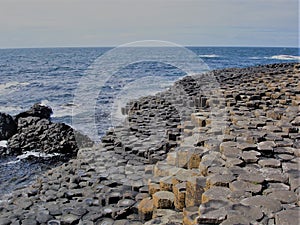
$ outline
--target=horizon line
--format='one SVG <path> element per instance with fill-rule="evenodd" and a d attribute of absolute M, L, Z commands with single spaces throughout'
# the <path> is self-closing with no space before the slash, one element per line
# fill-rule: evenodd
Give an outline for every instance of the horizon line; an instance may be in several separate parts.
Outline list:
<path fill-rule="evenodd" d="M 87 45 L 89 46 L 41 46 L 33 47 L 35 46 L 29 47 L 0 47 L 0 50 L 19 49 L 49 49 L 68 48 L 115 48 L 123 45 L 113 46 L 111 45 L 95 46 L 90 45 L 92 46 Z M 300 48 L 300 46 L 264 46 L 256 45 L 258 46 L 252 45 L 248 45 L 250 46 L 244 45 L 180 45 L 183 47 L 188 47 L 186 48 L 193 47 L 203 47 L 220 48 L 224 47 L 224 48 L 228 47 L 226 48 Z M 166 47 L 164 46 L 136 46 L 139 47 Z"/>

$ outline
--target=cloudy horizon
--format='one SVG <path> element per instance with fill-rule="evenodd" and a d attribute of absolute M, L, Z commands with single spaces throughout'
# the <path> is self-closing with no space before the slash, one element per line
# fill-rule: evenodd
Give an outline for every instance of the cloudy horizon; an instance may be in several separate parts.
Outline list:
<path fill-rule="evenodd" d="M 299 23 L 299 5 L 297 0 L 229 0 L 225 1 L 219 0 L 166 0 L 162 1 L 132 0 L 125 1 L 119 0 L 29 0 L 25 1 L 17 0 L 0 0 L 0 48 L 62 47 L 84 47 L 117 46 L 125 43 L 143 40 L 159 40 L 168 41 L 187 46 L 236 46 L 279 47 L 299 47 Z"/>

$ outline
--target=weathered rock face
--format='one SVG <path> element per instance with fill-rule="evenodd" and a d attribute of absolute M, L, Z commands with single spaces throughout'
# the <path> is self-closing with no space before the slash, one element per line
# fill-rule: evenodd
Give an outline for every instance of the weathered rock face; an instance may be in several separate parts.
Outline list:
<path fill-rule="evenodd" d="M 0 113 L 0 141 L 3 140 L 7 140 L 14 135 L 17 131 L 17 125 L 14 120 L 10 115 L 4 113 Z"/>

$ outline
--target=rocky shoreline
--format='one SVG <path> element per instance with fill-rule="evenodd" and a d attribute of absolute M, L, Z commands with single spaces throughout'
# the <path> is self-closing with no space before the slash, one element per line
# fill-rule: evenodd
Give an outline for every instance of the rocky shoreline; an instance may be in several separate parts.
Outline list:
<path fill-rule="evenodd" d="M 128 114 L 126 123 L 107 132 L 100 144 L 80 149 L 76 158 L 49 171 L 29 187 L 15 192 L 0 202 L 0 225 L 13 224 L 98 224 L 112 224 L 116 225 L 135 224 L 223 224 L 299 224 L 299 197 L 300 189 L 299 174 L 300 140 L 300 63 L 269 65 L 239 69 L 228 69 L 213 71 L 206 74 L 192 77 L 188 76 L 175 83 L 173 87 L 163 92 L 133 101 L 122 111 Z"/>

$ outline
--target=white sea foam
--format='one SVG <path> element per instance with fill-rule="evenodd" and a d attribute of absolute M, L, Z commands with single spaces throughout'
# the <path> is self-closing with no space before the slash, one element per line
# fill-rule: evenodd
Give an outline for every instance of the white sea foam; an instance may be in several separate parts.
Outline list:
<path fill-rule="evenodd" d="M 18 163 L 19 162 L 23 159 L 25 159 L 31 156 L 33 156 L 41 158 L 48 158 L 60 155 L 58 153 L 48 154 L 42 152 L 28 151 L 23 154 L 18 156 L 17 156 L 16 160 L 15 160 L 5 163 L 6 165 Z"/>
<path fill-rule="evenodd" d="M 202 55 L 198 55 L 199 57 L 204 58 L 215 58 L 222 57 L 220 55 L 212 54 L 206 54 Z"/>
<path fill-rule="evenodd" d="M 13 82 L 3 83 L 5 84 L 0 84 L 0 95 L 8 94 L 13 92 L 17 90 L 19 88 L 23 86 L 26 86 L 30 84 L 31 83 L 25 82 L 21 82 L 11 81 Z"/>
<path fill-rule="evenodd" d="M 1 142 L 0 140 L 0 147 L 2 147 L 7 148 L 7 141 L 6 140 L 2 140 Z"/>
<path fill-rule="evenodd" d="M 263 57 L 266 59 L 270 59 L 285 60 L 300 60 L 300 56 L 286 55 L 273 55 L 275 56 L 267 57 Z"/>

